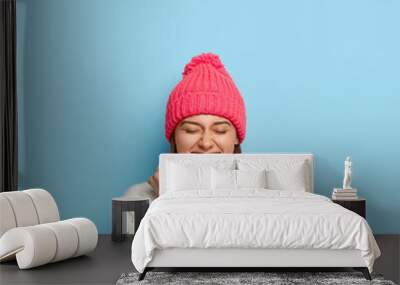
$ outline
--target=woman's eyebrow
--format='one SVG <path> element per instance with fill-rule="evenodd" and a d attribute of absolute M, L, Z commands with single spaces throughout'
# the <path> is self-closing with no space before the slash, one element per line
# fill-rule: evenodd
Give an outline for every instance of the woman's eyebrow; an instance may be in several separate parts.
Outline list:
<path fill-rule="evenodd" d="M 202 127 L 202 125 L 196 122 L 190 121 L 185 121 L 180 124 L 182 126 L 187 123 L 188 124 L 194 124 L 199 126 Z"/>
<path fill-rule="evenodd" d="M 218 125 L 227 124 L 228 126 L 232 126 L 231 125 L 229 122 L 225 121 L 219 121 L 221 122 L 216 122 L 212 125 Z"/>

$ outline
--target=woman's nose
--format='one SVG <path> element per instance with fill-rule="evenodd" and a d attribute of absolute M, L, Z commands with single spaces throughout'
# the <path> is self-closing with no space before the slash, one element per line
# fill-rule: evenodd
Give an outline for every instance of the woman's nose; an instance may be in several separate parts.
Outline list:
<path fill-rule="evenodd" d="M 213 139 L 211 134 L 207 132 L 205 132 L 199 142 L 199 146 L 204 149 L 207 150 L 211 148 L 212 148 L 213 144 Z"/>

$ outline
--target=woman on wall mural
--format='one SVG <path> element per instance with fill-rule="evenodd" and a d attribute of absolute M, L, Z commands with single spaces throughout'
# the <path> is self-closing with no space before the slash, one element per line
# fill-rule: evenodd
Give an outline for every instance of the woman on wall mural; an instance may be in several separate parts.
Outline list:
<path fill-rule="evenodd" d="M 244 139 L 246 130 L 246 118 L 244 101 L 238 89 L 216 54 L 206 53 L 193 57 L 185 67 L 182 80 L 175 87 L 168 98 L 165 126 L 166 139 L 171 143 L 171 153 L 241 153 L 241 144 Z M 146 182 L 134 185 L 128 189 L 124 196 L 145 196 L 152 200 L 159 196 L 159 172 L 157 168 L 155 172 Z"/>

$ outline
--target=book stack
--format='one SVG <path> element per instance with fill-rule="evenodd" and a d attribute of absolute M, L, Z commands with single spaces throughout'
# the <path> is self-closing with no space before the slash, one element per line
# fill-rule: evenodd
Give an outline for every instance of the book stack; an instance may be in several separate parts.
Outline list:
<path fill-rule="evenodd" d="M 358 199 L 357 193 L 357 189 L 356 188 L 346 189 L 338 188 L 334 188 L 334 190 L 332 194 L 332 199 L 339 200 L 354 200 Z"/>

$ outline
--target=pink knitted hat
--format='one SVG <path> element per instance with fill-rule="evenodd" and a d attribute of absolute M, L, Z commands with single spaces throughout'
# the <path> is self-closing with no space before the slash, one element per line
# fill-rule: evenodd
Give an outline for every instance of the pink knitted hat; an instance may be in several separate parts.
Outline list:
<path fill-rule="evenodd" d="M 183 119 L 192 115 L 209 114 L 220 116 L 226 118 L 235 126 L 240 144 L 245 136 L 246 126 L 245 104 L 239 91 L 217 55 L 210 53 L 204 53 L 192 58 L 183 71 L 183 78 L 175 87 L 168 98 L 165 125 L 166 138 L 171 143 L 171 135 L 179 122 Z"/>

